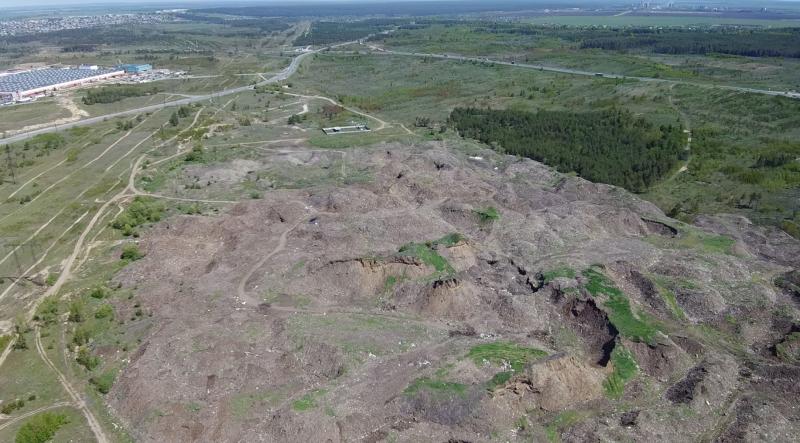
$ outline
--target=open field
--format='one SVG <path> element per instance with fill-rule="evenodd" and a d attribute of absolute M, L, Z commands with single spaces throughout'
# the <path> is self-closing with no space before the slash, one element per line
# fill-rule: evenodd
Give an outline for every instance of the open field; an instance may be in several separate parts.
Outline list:
<path fill-rule="evenodd" d="M 650 77 L 753 87 L 789 90 L 800 90 L 796 73 L 800 60 L 780 57 L 753 57 L 719 54 L 673 54 L 655 53 L 641 49 L 611 50 L 583 48 L 581 42 L 595 35 L 607 36 L 595 28 L 576 27 L 556 28 L 548 26 L 526 26 L 522 24 L 490 25 L 480 22 L 464 24 L 455 23 L 433 24 L 410 30 L 402 29 L 390 34 L 375 37 L 372 42 L 388 49 L 400 51 L 471 56 L 521 63 L 540 64 L 630 76 Z"/>

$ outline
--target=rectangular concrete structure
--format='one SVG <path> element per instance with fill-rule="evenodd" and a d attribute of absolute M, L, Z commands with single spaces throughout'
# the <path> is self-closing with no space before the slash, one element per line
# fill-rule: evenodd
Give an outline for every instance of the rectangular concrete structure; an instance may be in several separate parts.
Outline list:
<path fill-rule="evenodd" d="M 369 127 L 365 125 L 354 125 L 352 126 L 345 126 L 324 128 L 321 130 L 327 135 L 332 135 L 349 133 L 366 132 L 370 131 Z"/>

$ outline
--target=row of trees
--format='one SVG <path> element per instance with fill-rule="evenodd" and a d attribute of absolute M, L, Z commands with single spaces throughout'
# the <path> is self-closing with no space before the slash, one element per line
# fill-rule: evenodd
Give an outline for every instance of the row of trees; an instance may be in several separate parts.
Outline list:
<path fill-rule="evenodd" d="M 511 154 L 527 157 L 554 167 L 563 172 L 575 172 L 589 180 L 622 186 L 632 191 L 639 192 L 643 191 L 675 166 L 685 154 L 685 137 L 680 126 L 665 125 L 659 127 L 626 111 L 616 109 L 578 113 L 565 111 L 542 111 L 535 113 L 521 111 L 466 108 L 455 108 L 448 121 L 465 137 L 474 138 L 490 145 L 495 149 Z"/>
<path fill-rule="evenodd" d="M 144 87 L 116 85 L 118 86 L 110 86 L 86 90 L 88 91 L 82 100 L 84 104 L 89 105 L 100 103 L 111 103 L 120 101 L 126 98 L 150 95 L 160 92 L 159 88 L 155 86 L 144 88 Z"/>

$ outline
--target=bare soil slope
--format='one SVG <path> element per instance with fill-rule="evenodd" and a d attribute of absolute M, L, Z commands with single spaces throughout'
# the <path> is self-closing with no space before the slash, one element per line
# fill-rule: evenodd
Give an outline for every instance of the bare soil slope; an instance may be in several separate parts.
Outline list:
<path fill-rule="evenodd" d="M 353 151 L 347 155 L 372 171 L 372 181 L 359 184 L 267 192 L 262 199 L 240 203 L 219 217 L 181 216 L 162 221 L 142 239 L 143 258 L 124 269 L 116 280 L 134 290 L 155 324 L 112 389 L 107 400 L 138 441 L 536 441 L 559 439 L 570 441 L 688 441 L 697 439 L 790 441 L 798 434 L 800 367 L 775 350 L 797 328 L 797 295 L 773 282 L 796 265 L 796 241 L 740 222 L 705 220 L 704 225 L 725 236 L 667 219 L 656 207 L 620 189 L 558 174 L 539 163 L 486 153 L 474 158 L 432 143 L 414 147 L 387 145 Z"/>

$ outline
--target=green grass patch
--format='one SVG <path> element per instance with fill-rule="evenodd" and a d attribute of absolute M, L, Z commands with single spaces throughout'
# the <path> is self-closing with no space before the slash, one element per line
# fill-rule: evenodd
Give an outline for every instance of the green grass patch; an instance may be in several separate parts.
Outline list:
<path fill-rule="evenodd" d="M 508 382 L 514 373 L 510 371 L 502 371 L 504 372 L 499 372 L 494 375 L 486 384 L 487 390 L 492 391 L 503 385 Z"/>
<path fill-rule="evenodd" d="M 590 280 L 585 287 L 593 296 L 604 296 L 608 300 L 603 304 L 607 309 L 610 320 L 623 336 L 631 340 L 651 344 L 655 343 L 659 329 L 654 320 L 643 313 L 634 314 L 628 297 L 609 279 L 595 267 L 584 270 L 583 275 Z"/>
<path fill-rule="evenodd" d="M 292 403 L 292 409 L 298 412 L 302 412 L 310 410 L 317 407 L 317 402 L 318 398 L 325 394 L 327 391 L 323 389 L 316 389 L 306 394 L 297 400 Z"/>
<path fill-rule="evenodd" d="M 663 278 L 657 277 L 653 277 L 653 281 L 656 283 L 659 293 L 672 314 L 677 320 L 685 320 L 686 316 L 684 312 L 677 302 L 675 294 L 669 287 L 669 283 Z"/>
<path fill-rule="evenodd" d="M 647 237 L 648 241 L 660 247 L 688 249 L 694 249 L 705 253 L 714 254 L 724 254 L 733 255 L 733 248 L 735 240 L 726 236 L 709 234 L 694 228 L 687 228 L 680 233 L 676 238 L 670 239 L 666 239 L 660 236 L 651 236 Z"/>
<path fill-rule="evenodd" d="M 638 371 L 638 365 L 630 351 L 617 344 L 612 352 L 611 357 L 611 361 L 613 365 L 613 371 L 603 383 L 604 390 L 607 396 L 615 399 L 621 397 L 624 392 L 625 383 L 636 375 Z"/>
<path fill-rule="evenodd" d="M 466 394 L 467 390 L 467 385 L 459 383 L 443 381 L 426 377 L 416 378 L 404 391 L 404 394 L 409 395 L 414 395 L 423 390 L 425 390 L 440 395 L 448 395 L 446 396 L 457 395 L 462 396 Z"/>
<path fill-rule="evenodd" d="M 565 278 L 574 279 L 577 274 L 575 270 L 567 266 L 563 266 L 543 273 L 544 284 L 550 282 L 557 278 Z"/>
<path fill-rule="evenodd" d="M 496 342 L 483 344 L 472 347 L 466 356 L 479 366 L 484 364 L 484 362 L 488 362 L 494 365 L 501 365 L 505 363 L 509 364 L 514 372 L 518 372 L 522 370 L 527 362 L 546 356 L 546 352 L 535 348 L 531 348 L 519 345 L 515 343 L 506 341 L 498 341 Z"/>
<path fill-rule="evenodd" d="M 478 216 L 479 220 L 482 224 L 487 224 L 500 219 L 500 215 L 496 208 L 490 206 L 488 207 L 474 210 L 475 214 Z"/>
<path fill-rule="evenodd" d="M 411 242 L 401 246 L 398 252 L 402 255 L 413 256 L 419 259 L 424 263 L 434 268 L 438 273 L 447 274 L 453 274 L 455 271 L 445 258 L 438 254 L 434 248 L 438 245 L 449 247 L 456 245 L 463 240 L 463 236 L 457 233 L 451 233 L 439 239 L 422 243 Z"/>
<path fill-rule="evenodd" d="M 66 415 L 47 412 L 34 416 L 26 421 L 18 431 L 15 438 L 15 443 L 44 443 L 52 439 L 58 429 L 69 422 Z"/>

